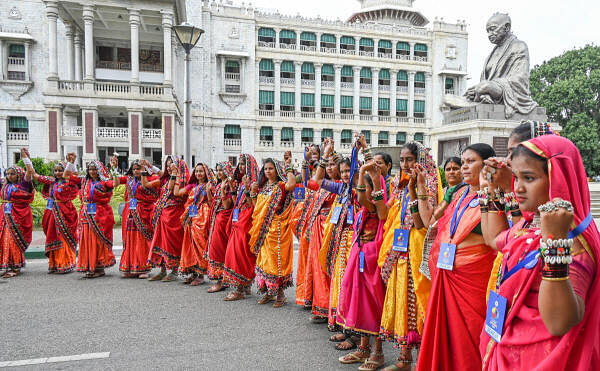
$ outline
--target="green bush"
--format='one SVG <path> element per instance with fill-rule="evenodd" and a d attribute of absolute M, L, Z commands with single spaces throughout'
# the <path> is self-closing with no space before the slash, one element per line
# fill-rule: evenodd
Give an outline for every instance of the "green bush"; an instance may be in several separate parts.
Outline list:
<path fill-rule="evenodd" d="M 438 167 L 442 184 L 442 188 L 444 188 L 448 186 L 447 181 L 445 175 L 445 169 L 442 167 Z"/>
<path fill-rule="evenodd" d="M 42 158 L 37 157 L 35 158 L 31 158 L 32 163 L 35 171 L 38 175 L 53 176 L 54 167 L 56 162 L 47 162 Z M 38 183 L 34 186 L 38 192 L 41 192 L 43 185 Z M 24 169 L 25 169 L 25 166 L 22 159 L 20 159 L 17 165 Z"/>

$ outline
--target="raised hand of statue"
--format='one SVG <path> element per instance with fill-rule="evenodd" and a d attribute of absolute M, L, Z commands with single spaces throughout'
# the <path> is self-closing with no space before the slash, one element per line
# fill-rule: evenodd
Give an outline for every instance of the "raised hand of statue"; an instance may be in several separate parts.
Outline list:
<path fill-rule="evenodd" d="M 66 158 L 67 162 L 72 163 L 74 163 L 77 157 L 76 153 L 72 152 L 68 153 L 67 152 Z"/>

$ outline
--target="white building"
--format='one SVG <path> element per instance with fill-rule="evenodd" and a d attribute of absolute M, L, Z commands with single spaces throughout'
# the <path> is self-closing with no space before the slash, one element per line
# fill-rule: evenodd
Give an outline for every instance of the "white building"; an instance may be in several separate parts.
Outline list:
<path fill-rule="evenodd" d="M 132 0 L 125 3 L 118 0 L 25 0 L 0 8 L 0 163 L 4 167 L 18 159 L 18 148 L 28 146 L 32 155 L 52 159 L 63 158 L 66 152 L 77 151 L 83 159 L 99 158 L 106 162 L 106 156 L 116 151 L 124 162 L 144 156 L 158 162 L 166 154 L 183 154 L 183 86 L 184 54 L 174 37 L 171 26 L 186 21 L 203 28 L 205 32 L 191 54 L 192 148 L 196 160 L 210 163 L 235 158 L 242 152 L 255 153 L 258 158 L 279 157 L 288 149 L 299 159 L 305 145 L 331 136 L 340 150 L 349 152 L 353 132 L 363 131 L 373 146 L 399 145 L 410 139 L 420 140 L 437 150 L 437 140 L 454 139 L 452 130 L 443 129 L 443 96 L 447 93 L 461 94 L 466 90 L 467 58 L 466 23 L 451 24 L 436 20 L 432 23 L 412 6 L 413 0 L 359 0 L 361 8 L 346 22 L 277 14 L 226 1 L 174 0 Z"/>

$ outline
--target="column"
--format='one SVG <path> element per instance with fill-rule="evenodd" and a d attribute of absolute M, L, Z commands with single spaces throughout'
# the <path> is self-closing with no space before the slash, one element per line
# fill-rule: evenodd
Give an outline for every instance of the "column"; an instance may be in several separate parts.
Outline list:
<path fill-rule="evenodd" d="M 30 81 L 31 79 L 31 66 L 32 62 L 31 57 L 31 41 L 27 40 L 24 45 L 25 51 L 25 61 L 26 65 L 25 76 L 25 81 Z"/>
<path fill-rule="evenodd" d="M 300 113 L 301 109 L 301 70 L 302 62 L 296 61 L 294 62 L 295 70 L 295 111 Z"/>
<path fill-rule="evenodd" d="M 414 52 L 415 42 L 411 42 L 409 43 L 410 45 L 410 60 L 414 60 Z"/>
<path fill-rule="evenodd" d="M 358 55 L 359 55 L 360 49 L 360 37 L 356 37 L 355 40 L 355 54 Z"/>
<path fill-rule="evenodd" d="M 397 42 L 392 40 L 392 58 L 395 62 L 397 53 L 397 47 L 396 49 L 397 45 L 396 46 Z"/>
<path fill-rule="evenodd" d="M 378 101 L 378 89 L 379 79 L 378 77 L 380 68 L 373 68 L 372 71 L 372 114 L 374 118 L 375 121 L 378 121 L 379 102 Z"/>
<path fill-rule="evenodd" d="M 322 33 L 320 32 L 315 32 L 317 40 L 316 41 L 316 51 L 319 52 L 320 50 L 320 46 Z"/>
<path fill-rule="evenodd" d="M 426 122 L 430 121 L 432 118 L 432 105 L 433 100 L 432 83 L 432 75 L 430 72 L 426 72 L 425 91 L 425 106 L 426 104 L 425 111 L 426 109 L 425 116 Z"/>
<path fill-rule="evenodd" d="M 66 31 L 65 33 L 67 41 L 67 80 L 75 80 L 75 68 L 74 45 L 74 35 L 75 27 L 69 22 L 65 22 L 65 27 Z"/>
<path fill-rule="evenodd" d="M 275 69 L 274 74 L 275 72 L 275 81 L 274 106 L 275 116 L 279 116 L 280 107 L 281 79 L 280 67 L 281 67 L 282 60 L 274 60 Z"/>
<path fill-rule="evenodd" d="M 397 113 L 396 109 L 397 93 L 397 75 L 398 71 L 394 70 L 390 70 L 390 112 L 391 120 L 395 122 L 396 113 Z"/>
<path fill-rule="evenodd" d="M 361 67 L 359 66 L 353 66 L 353 79 L 354 83 L 353 104 L 353 110 L 354 118 L 355 120 L 359 120 L 360 94 L 360 73 Z"/>
<path fill-rule="evenodd" d="M 320 115 L 321 111 L 321 103 L 322 85 L 321 87 L 322 81 L 322 63 L 314 63 L 315 71 L 315 111 L 317 115 Z"/>
<path fill-rule="evenodd" d="M 341 70 L 343 66 L 338 64 L 337 63 L 334 67 L 335 75 L 334 73 L 335 90 L 334 103 L 335 111 L 334 111 L 336 115 L 340 114 L 341 92 Z"/>
<path fill-rule="evenodd" d="M 300 50 L 300 38 L 301 32 L 300 32 L 296 30 L 295 29 L 296 35 L 296 50 Z"/>
<path fill-rule="evenodd" d="M 225 65 L 226 61 L 224 57 L 218 57 L 217 55 L 217 60 L 221 59 L 220 60 L 221 64 L 221 72 L 220 77 L 221 85 L 220 90 L 221 92 L 225 92 Z"/>
<path fill-rule="evenodd" d="M 173 24 L 173 16 L 172 12 L 168 11 L 162 11 L 163 40 L 163 70 L 164 78 L 163 85 L 173 85 L 172 76 L 172 46 L 171 42 L 172 38 L 172 33 L 171 29 Z"/>
<path fill-rule="evenodd" d="M 58 80 L 58 64 L 57 41 L 57 29 L 58 9 L 56 1 L 46 1 L 46 15 L 48 22 L 48 47 L 49 55 L 47 80 Z"/>
<path fill-rule="evenodd" d="M 60 151 L 61 147 L 60 143 L 62 128 L 61 130 L 63 115 L 62 106 L 58 105 L 59 106 L 47 106 L 46 109 L 47 112 L 46 117 L 46 124 L 48 128 L 48 153 L 47 158 L 50 160 L 61 160 Z"/>
<path fill-rule="evenodd" d="M 7 54 L 5 51 L 4 41 L 0 39 L 0 80 L 5 80 L 6 73 L 5 70 L 7 63 Z M 3 152 L 0 151 L 0 159 L 4 158 Z M 0 163 L 1 168 L 2 167 L 6 167 L 5 166 Z M 3 119 L 1 118 L 0 118 L 1 121 Z"/>
<path fill-rule="evenodd" d="M 5 169 L 8 165 L 8 153 L 5 139 L 0 144 L 0 168 Z M 0 138 L 7 138 L 8 122 L 8 116 L 4 115 L 0 115 Z"/>
<path fill-rule="evenodd" d="M 128 110 L 129 136 L 129 160 L 132 161 L 142 158 L 142 140 L 143 118 L 143 112 L 140 110 Z"/>
<path fill-rule="evenodd" d="M 79 32 L 75 30 L 73 39 L 74 45 L 74 80 L 82 80 L 82 57 L 81 40 L 81 36 Z"/>
<path fill-rule="evenodd" d="M 379 39 L 374 39 L 374 48 L 373 52 L 375 57 L 378 57 L 378 53 L 380 53 L 378 51 Z"/>
<path fill-rule="evenodd" d="M 260 78 L 259 74 L 260 66 L 260 59 L 256 57 L 255 62 L 255 81 L 256 91 L 255 93 L 256 105 L 255 105 L 257 110 L 259 109 L 260 99 Z"/>
<path fill-rule="evenodd" d="M 97 157 L 96 144 L 96 133 L 98 125 L 98 116 L 97 107 L 82 107 L 83 139 L 83 160 L 87 161 L 95 159 Z"/>
<path fill-rule="evenodd" d="M 341 39 L 342 35 L 340 34 L 336 34 L 336 53 L 339 54 L 341 53 Z"/>
<path fill-rule="evenodd" d="M 341 149 L 341 129 L 337 128 L 334 128 L 333 131 L 333 136 L 334 146 L 337 148 Z"/>
<path fill-rule="evenodd" d="M 129 19 L 131 34 L 131 72 L 130 83 L 139 83 L 139 35 L 140 15 L 139 10 L 135 9 L 129 9 Z"/>
<path fill-rule="evenodd" d="M 303 148 L 301 142 L 302 144 L 301 137 L 301 128 L 297 126 L 294 126 L 293 129 L 294 136 L 293 141 L 293 149 L 299 149 Z"/>
<path fill-rule="evenodd" d="M 244 93 L 245 91 L 245 82 L 246 76 L 245 78 L 246 72 L 246 59 L 244 58 L 241 59 L 240 70 L 240 93 Z"/>
<path fill-rule="evenodd" d="M 409 79 L 408 84 L 408 114 L 409 120 L 413 120 L 414 116 L 414 84 L 416 71 L 409 71 L 408 74 Z M 412 51 L 412 46 L 411 49 Z"/>
<path fill-rule="evenodd" d="M 175 135 L 176 137 L 175 128 L 175 113 L 171 111 L 161 111 L 162 117 L 162 152 L 163 158 L 167 155 L 171 155 L 175 154 Z"/>
<path fill-rule="evenodd" d="M 279 28 L 275 28 L 276 35 L 275 40 L 275 48 L 279 48 L 280 40 L 280 33 L 281 29 Z"/>
<path fill-rule="evenodd" d="M 94 81 L 94 50 L 93 33 L 94 11 L 94 7 L 89 5 L 84 5 L 83 8 L 84 32 L 85 56 L 85 65 L 84 80 L 89 81 Z"/>

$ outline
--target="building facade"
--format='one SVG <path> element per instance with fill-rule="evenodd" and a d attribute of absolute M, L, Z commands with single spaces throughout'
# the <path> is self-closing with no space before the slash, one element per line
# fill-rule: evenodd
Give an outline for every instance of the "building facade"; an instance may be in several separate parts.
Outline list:
<path fill-rule="evenodd" d="M 243 3 L 187 0 L 131 0 L 126 3 L 116 0 L 23 0 L 0 10 L 0 163 L 4 168 L 18 160 L 20 147 L 26 146 L 34 156 L 55 160 L 63 158 L 66 152 L 77 152 L 82 160 L 97 158 L 104 161 L 115 151 L 125 163 L 144 156 L 158 164 L 166 154 L 183 154 L 184 55 L 170 27 L 186 21 L 204 29 L 204 34 L 191 53 L 192 151 L 196 160 L 212 164 L 229 159 L 235 162 L 240 152 L 256 153 L 257 158 L 280 157 L 288 149 L 300 161 L 304 146 L 332 137 L 340 150 L 349 154 L 354 132 L 363 132 L 372 146 L 394 146 L 410 140 L 420 140 L 437 151 L 437 141 L 452 140 L 453 130 L 443 127 L 444 94 L 462 94 L 466 89 L 468 43 L 465 22 L 450 24 L 437 19 L 431 23 L 413 5 L 413 0 L 360 0 L 360 9 L 345 22 L 283 15 L 275 11 L 260 10 Z"/>

